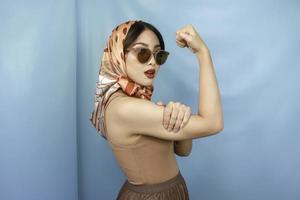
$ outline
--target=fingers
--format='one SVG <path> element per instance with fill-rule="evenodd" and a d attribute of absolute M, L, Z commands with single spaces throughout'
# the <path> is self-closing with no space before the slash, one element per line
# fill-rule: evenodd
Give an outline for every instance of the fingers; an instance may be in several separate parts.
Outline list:
<path fill-rule="evenodd" d="M 157 102 L 156 104 L 161 106 L 165 106 L 165 104 L 161 101 Z"/>
<path fill-rule="evenodd" d="M 196 30 L 191 24 L 188 24 L 183 27 L 177 30 L 177 32 L 184 32 L 190 35 L 193 35 L 194 36 L 198 34 Z"/>
<path fill-rule="evenodd" d="M 187 44 L 185 40 L 183 40 L 185 39 L 181 37 L 179 33 L 181 33 L 177 31 L 176 34 L 176 44 L 180 47 L 185 48 L 183 47 L 187 46 Z"/>
<path fill-rule="evenodd" d="M 164 110 L 163 123 L 164 128 L 165 128 L 169 131 L 179 132 L 178 131 L 178 130 L 184 127 L 187 123 L 191 115 L 191 109 L 190 107 L 185 105 L 178 102 L 174 103 L 175 102 L 170 101 Z"/>
<path fill-rule="evenodd" d="M 187 32 L 185 32 L 177 31 L 176 34 L 176 42 L 178 46 L 182 47 L 189 46 L 189 44 L 190 44 L 192 40 L 192 36 Z"/>
<path fill-rule="evenodd" d="M 180 32 L 176 33 L 176 44 L 180 47 L 182 48 L 187 47 L 188 47 L 194 54 L 195 50 L 192 46 L 193 41 L 193 37 L 190 33 L 186 32 Z"/>
<path fill-rule="evenodd" d="M 189 119 L 191 115 L 191 108 L 187 106 L 186 111 L 184 115 L 184 117 L 180 126 L 180 130 L 181 129 L 185 126 Z"/>
<path fill-rule="evenodd" d="M 175 107 L 173 108 L 172 109 L 172 111 L 168 125 L 168 131 L 171 131 L 174 127 L 179 111 L 179 110 L 175 108 L 176 107 L 177 103 L 175 103 L 176 105 L 173 105 L 172 103 L 172 108 L 173 106 Z"/>
<path fill-rule="evenodd" d="M 164 128 L 167 129 L 169 127 L 169 123 L 173 109 L 173 105 L 172 107 L 173 102 L 171 100 L 165 108 L 164 108 L 163 123 Z"/>
<path fill-rule="evenodd" d="M 187 43 L 185 41 L 181 41 L 176 39 L 176 43 L 179 47 L 183 48 L 187 46 Z"/>
<path fill-rule="evenodd" d="M 176 31 L 176 42 L 178 46 L 183 48 L 186 47 L 187 47 L 194 53 L 200 52 L 201 48 L 202 49 L 206 50 L 207 48 L 206 44 L 204 42 L 194 27 L 190 24 L 187 25 L 181 28 Z"/>
<path fill-rule="evenodd" d="M 175 124 L 173 130 L 174 132 L 178 132 L 179 128 L 181 125 L 182 124 L 185 113 L 185 110 L 181 109 L 180 108 Z"/>
<path fill-rule="evenodd" d="M 192 34 L 191 36 L 188 32 L 179 32 L 178 37 L 184 39 L 186 41 L 188 42 L 186 43 L 190 43 L 191 42 L 193 37 L 192 38 Z"/>

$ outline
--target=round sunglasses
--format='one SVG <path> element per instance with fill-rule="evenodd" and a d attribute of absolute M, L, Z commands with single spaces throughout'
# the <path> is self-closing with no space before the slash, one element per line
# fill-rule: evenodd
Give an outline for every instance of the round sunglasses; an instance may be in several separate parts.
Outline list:
<path fill-rule="evenodd" d="M 133 49 L 135 51 L 137 58 L 138 61 L 143 64 L 148 62 L 150 59 L 152 54 L 153 55 L 154 55 L 155 60 L 158 65 L 163 65 L 166 61 L 168 57 L 169 53 L 169 52 L 160 49 L 156 51 L 152 52 L 149 48 L 141 47 L 131 47 L 133 48 L 129 48 L 126 50 L 127 52 Z"/>

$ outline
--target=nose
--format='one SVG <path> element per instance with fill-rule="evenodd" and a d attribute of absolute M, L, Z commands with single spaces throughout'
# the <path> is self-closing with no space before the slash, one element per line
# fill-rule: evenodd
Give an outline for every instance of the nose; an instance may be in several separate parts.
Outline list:
<path fill-rule="evenodd" d="M 152 66 L 156 65 L 156 63 L 155 58 L 153 53 L 152 52 L 149 62 L 149 64 L 154 65 Z"/>

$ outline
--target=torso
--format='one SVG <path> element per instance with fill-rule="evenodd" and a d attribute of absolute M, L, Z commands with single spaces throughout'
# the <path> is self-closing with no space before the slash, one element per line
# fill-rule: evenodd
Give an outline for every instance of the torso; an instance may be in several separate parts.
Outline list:
<path fill-rule="evenodd" d="M 136 143 L 141 136 L 142 135 L 137 134 L 133 134 L 129 133 L 126 126 L 122 126 L 122 127 L 118 125 L 114 122 L 114 117 L 112 113 L 110 112 L 114 105 L 118 101 L 122 99 L 122 101 L 126 100 L 130 100 L 131 97 L 129 97 L 120 90 L 117 91 L 111 95 L 110 100 L 112 99 L 114 100 L 110 102 L 109 105 L 105 111 L 105 116 L 106 126 L 109 131 L 108 137 L 111 136 L 118 135 L 118 137 L 113 137 L 114 142 L 115 142 L 119 144 L 129 145 L 132 144 L 136 144 Z"/>
<path fill-rule="evenodd" d="M 127 130 L 126 125 L 120 125 L 115 122 L 114 117 L 114 105 L 121 102 L 130 101 L 132 97 L 128 97 L 121 89 L 111 95 L 105 111 L 105 120 L 108 142 L 117 160 L 119 165 L 127 177 L 129 182 L 136 185 L 143 184 L 150 184 L 161 183 L 174 177 L 178 174 L 179 170 L 174 152 L 174 141 L 162 140 L 161 139 L 136 133 L 129 133 L 129 126 Z"/>

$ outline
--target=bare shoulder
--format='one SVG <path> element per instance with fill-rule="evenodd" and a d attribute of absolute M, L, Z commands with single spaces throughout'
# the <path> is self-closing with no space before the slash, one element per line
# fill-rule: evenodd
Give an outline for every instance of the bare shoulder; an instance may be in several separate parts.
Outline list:
<path fill-rule="evenodd" d="M 208 120 L 198 115 L 192 115 L 186 125 L 176 133 L 167 131 L 163 126 L 163 119 L 164 107 L 156 104 L 150 101 L 138 98 L 126 96 L 115 98 L 113 105 L 112 104 L 109 112 L 113 112 L 115 123 L 125 131 L 126 131 L 126 134 L 139 134 L 146 135 L 162 139 L 175 141 L 182 140 L 198 138 L 207 136 L 212 135 L 220 131 L 214 126 L 212 120 Z"/>
<path fill-rule="evenodd" d="M 132 139 L 128 133 L 129 132 L 126 128 L 126 127 L 120 125 L 116 119 L 117 119 L 118 111 L 123 102 L 129 98 L 126 94 L 119 90 L 110 96 L 108 105 L 106 106 L 105 113 L 104 118 L 105 116 L 105 124 L 107 133 L 107 137 L 112 141 L 116 143 L 123 144 L 127 144 L 134 143 L 134 141 L 131 141 Z"/>

